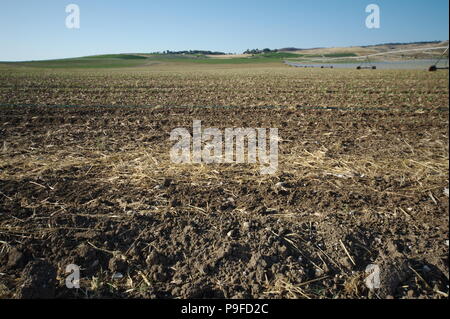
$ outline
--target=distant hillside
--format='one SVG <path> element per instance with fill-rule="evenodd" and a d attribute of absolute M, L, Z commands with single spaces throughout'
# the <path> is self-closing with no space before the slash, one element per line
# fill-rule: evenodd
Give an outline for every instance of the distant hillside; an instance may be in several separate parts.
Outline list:
<path fill-rule="evenodd" d="M 434 41 L 427 41 L 411 42 L 403 43 L 405 42 L 391 43 L 385 43 L 374 45 L 360 46 L 363 47 L 369 47 L 388 46 L 396 46 L 415 45 L 419 45 L 438 44 L 443 42 L 439 40 L 438 40 Z"/>
<path fill-rule="evenodd" d="M 424 49 L 434 47 L 443 47 L 448 46 L 448 41 L 421 41 L 423 42 L 401 43 L 387 43 L 383 44 L 362 46 L 346 47 L 315 48 L 309 49 L 301 49 L 289 48 L 279 49 L 279 52 L 286 52 L 310 56 L 339 57 L 364 56 L 372 54 L 376 54 L 394 51 L 417 49 Z M 438 51 L 418 52 L 408 52 L 400 54 L 400 58 L 410 58 L 414 59 L 429 58 L 442 54 L 443 50 L 436 50 Z"/>
<path fill-rule="evenodd" d="M 248 49 L 245 54 L 226 54 L 221 52 L 202 50 L 168 51 L 153 53 L 136 53 L 100 55 L 76 58 L 38 61 L 14 62 L 0 62 L 0 67 L 16 67 L 62 69 L 85 68 L 124 68 L 151 67 L 157 64 L 165 63 L 228 64 L 271 63 L 279 63 L 286 59 L 303 60 L 318 58 L 356 58 L 363 56 L 399 50 L 419 49 L 439 46 L 440 47 L 448 46 L 448 41 L 430 41 L 428 42 L 400 43 L 390 43 L 366 46 L 321 48 L 301 49 L 293 47 L 278 49 Z M 442 54 L 443 50 L 430 51 L 424 52 L 419 50 L 389 56 L 387 59 L 414 59 L 433 58 Z"/>
<path fill-rule="evenodd" d="M 430 41 L 408 42 L 388 43 L 384 43 L 373 45 L 365 45 L 357 46 L 355 47 L 366 48 L 373 48 L 383 46 L 400 46 L 421 45 L 427 45 L 431 44 L 444 45 L 448 45 L 448 40 L 446 41 L 434 40 L 436 41 Z M 326 47 L 306 48 L 287 47 L 285 48 L 280 48 L 275 51 L 288 52 L 301 51 L 314 50 L 331 49 Z"/>

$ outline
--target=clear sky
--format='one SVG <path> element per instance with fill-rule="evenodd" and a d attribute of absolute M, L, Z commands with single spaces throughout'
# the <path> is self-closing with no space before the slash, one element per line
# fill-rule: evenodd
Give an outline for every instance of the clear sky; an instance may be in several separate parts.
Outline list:
<path fill-rule="evenodd" d="M 49 59 L 111 53 L 146 53 L 155 51 L 199 49 L 242 53 L 245 49 L 295 47 L 303 48 L 376 44 L 390 42 L 405 42 L 448 39 L 449 20 L 448 16 L 449 0 L 162 0 L 0 0 L 0 60 L 11 61 Z M 365 25 L 366 14 L 365 7 L 372 3 L 379 5 L 381 12 L 381 29 L 368 29 Z M 67 15 L 64 8 L 71 3 L 77 4 L 81 11 L 81 29 L 67 29 L 65 23 Z"/>

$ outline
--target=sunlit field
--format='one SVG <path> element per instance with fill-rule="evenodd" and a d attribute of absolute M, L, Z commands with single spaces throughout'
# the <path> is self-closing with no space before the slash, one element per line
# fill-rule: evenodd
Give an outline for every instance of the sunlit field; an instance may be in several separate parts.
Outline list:
<path fill-rule="evenodd" d="M 269 57 L 264 62 L 214 63 L 125 59 L 78 65 L 74 62 L 51 64 L 0 64 L 0 274 L 0 297 L 29 297 L 32 291 L 19 288 L 25 273 L 32 271 L 25 266 L 31 258 L 45 258 L 57 273 L 54 297 L 237 298 L 350 298 L 403 297 L 448 298 L 448 116 L 449 106 L 448 71 L 428 72 L 424 70 L 369 70 L 293 68 Z M 260 175 L 258 166 L 253 164 L 173 164 L 170 159 L 170 132 L 177 127 L 192 128 L 193 120 L 201 120 L 204 126 L 217 128 L 238 127 L 279 128 L 279 167 L 274 175 Z M 65 289 L 65 267 L 68 263 L 82 266 L 82 290 Z M 374 263 L 381 266 L 382 287 L 376 292 L 370 291 L 365 283 L 366 267 Z"/>

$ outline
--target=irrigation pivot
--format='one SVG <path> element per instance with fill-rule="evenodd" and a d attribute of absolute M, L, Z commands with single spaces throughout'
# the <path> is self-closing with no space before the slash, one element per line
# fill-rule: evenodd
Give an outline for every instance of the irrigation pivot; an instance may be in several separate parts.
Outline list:
<path fill-rule="evenodd" d="M 356 68 L 357 70 L 366 69 L 374 69 L 372 70 L 376 69 L 376 66 L 372 64 L 369 58 L 369 56 L 367 56 L 366 59 L 365 63 L 366 63 L 365 65 L 363 61 L 360 65 L 359 64 Z"/>
<path fill-rule="evenodd" d="M 448 46 L 443 46 L 396 50 L 379 52 L 366 55 L 362 55 L 345 57 L 325 57 L 323 54 L 321 58 L 307 57 L 302 57 L 302 61 L 292 61 L 286 60 L 283 62 L 293 67 L 310 68 L 356 68 L 357 70 L 368 69 L 372 70 L 381 69 L 420 69 L 434 71 L 444 69 L 448 69 Z M 435 62 L 432 58 L 424 58 L 423 55 L 434 55 Z M 441 54 L 431 53 L 436 50 L 440 50 L 445 51 Z M 423 57 L 417 57 L 418 54 Z"/>
<path fill-rule="evenodd" d="M 449 69 L 448 62 L 448 53 L 449 47 L 447 47 L 445 51 L 443 53 L 434 64 L 429 67 L 429 71 L 432 72 L 434 72 L 441 69 Z M 439 63 L 446 54 L 447 54 L 446 65 L 447 66 L 441 67 L 438 66 Z"/>

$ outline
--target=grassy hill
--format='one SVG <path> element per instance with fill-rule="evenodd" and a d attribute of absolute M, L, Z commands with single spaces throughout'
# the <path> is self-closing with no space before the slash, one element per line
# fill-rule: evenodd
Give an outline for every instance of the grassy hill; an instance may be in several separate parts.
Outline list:
<path fill-rule="evenodd" d="M 275 51 L 253 54 L 221 55 L 168 53 L 164 54 L 158 53 L 109 54 L 75 58 L 52 60 L 17 62 L 0 62 L 0 67 L 44 68 L 45 69 L 94 69 L 117 68 L 131 68 L 148 66 L 163 63 L 204 64 L 250 64 L 273 63 L 281 62 L 285 59 L 296 59 L 298 60 L 318 58 L 348 58 L 395 50 L 413 49 L 448 45 L 448 41 L 440 43 L 430 42 L 406 44 L 386 44 L 371 46 L 323 48 L 309 49 L 286 49 L 286 51 Z M 427 54 L 417 53 L 410 54 L 412 58 L 428 58 L 441 53 L 435 51 Z"/>
<path fill-rule="evenodd" d="M 274 52 L 272 53 L 252 55 L 243 57 L 241 56 L 235 57 L 231 54 L 229 58 L 217 58 L 210 56 L 199 54 L 194 55 L 178 54 L 121 54 L 103 55 L 66 59 L 38 61 L 14 62 L 0 62 L 0 65 L 16 67 L 45 68 L 99 68 L 121 68 L 138 67 L 160 63 L 179 62 L 196 64 L 234 64 L 257 63 L 262 63 L 279 62 L 286 58 L 291 58 L 300 57 L 303 55 L 292 53 Z"/>

